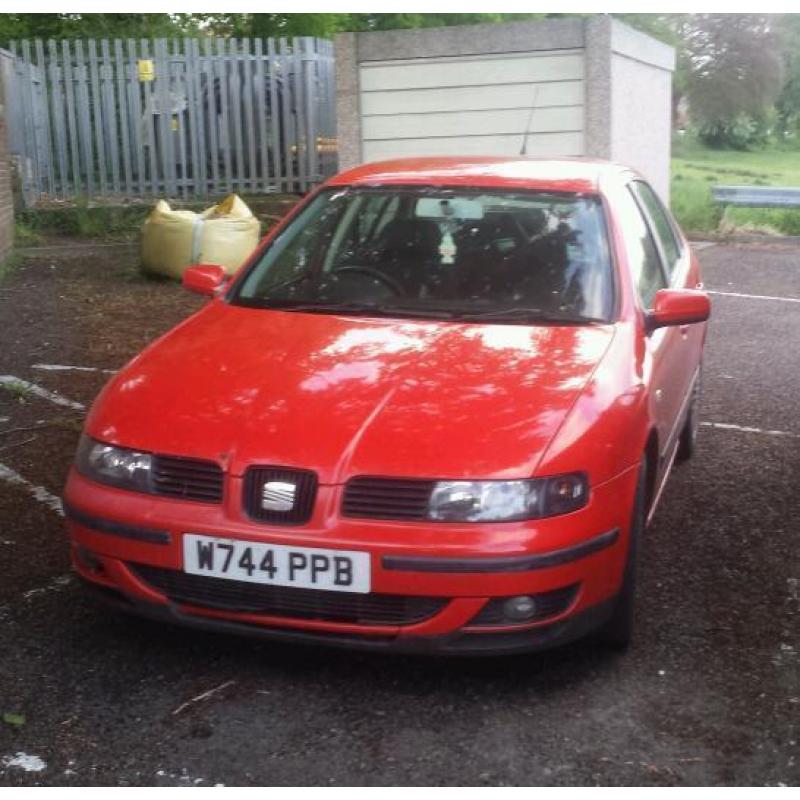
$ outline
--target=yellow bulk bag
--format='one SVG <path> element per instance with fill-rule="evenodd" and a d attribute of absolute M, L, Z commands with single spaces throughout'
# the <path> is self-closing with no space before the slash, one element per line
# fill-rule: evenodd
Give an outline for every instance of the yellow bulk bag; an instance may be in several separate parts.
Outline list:
<path fill-rule="evenodd" d="M 237 270 L 259 242 L 260 223 L 247 206 L 238 196 L 232 194 L 216 205 L 199 214 L 184 210 L 172 210 L 167 202 L 160 199 L 144 223 L 141 241 L 141 267 L 148 272 L 180 278 L 185 268 L 192 264 L 217 264 L 223 266 L 228 274 Z"/>

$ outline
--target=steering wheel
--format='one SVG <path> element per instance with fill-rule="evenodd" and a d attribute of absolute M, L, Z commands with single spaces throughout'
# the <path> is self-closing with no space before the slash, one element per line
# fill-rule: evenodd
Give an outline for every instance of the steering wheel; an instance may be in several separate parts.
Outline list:
<path fill-rule="evenodd" d="M 380 282 L 386 287 L 390 289 L 397 295 L 401 296 L 405 294 L 403 287 L 394 279 L 386 275 L 379 270 L 368 266 L 354 265 L 345 265 L 334 270 L 329 274 L 336 275 L 343 273 L 353 273 L 366 275 Z"/>

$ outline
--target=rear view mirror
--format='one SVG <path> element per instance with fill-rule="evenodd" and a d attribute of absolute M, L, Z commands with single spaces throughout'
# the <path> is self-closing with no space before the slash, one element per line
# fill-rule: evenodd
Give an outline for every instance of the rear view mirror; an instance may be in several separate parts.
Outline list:
<path fill-rule="evenodd" d="M 224 267 L 217 265 L 193 265 L 186 268 L 182 276 L 182 285 L 190 291 L 206 296 L 213 296 L 216 292 L 225 282 L 227 276 Z"/>
<path fill-rule="evenodd" d="M 484 218 L 484 211 L 482 203 L 478 200 L 466 198 L 422 198 L 417 201 L 415 209 L 415 215 L 422 218 L 439 219 L 479 220 Z"/>
<path fill-rule="evenodd" d="M 707 294 L 700 291 L 688 289 L 661 289 L 656 293 L 652 310 L 647 313 L 646 322 L 648 333 L 660 327 L 689 325 L 706 321 L 710 315 L 710 302 Z"/>

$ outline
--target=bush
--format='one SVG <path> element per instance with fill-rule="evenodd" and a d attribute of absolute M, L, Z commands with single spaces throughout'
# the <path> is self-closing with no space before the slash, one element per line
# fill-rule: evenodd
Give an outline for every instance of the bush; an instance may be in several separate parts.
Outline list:
<path fill-rule="evenodd" d="M 150 209 L 149 205 L 141 204 L 126 206 L 90 206 L 85 202 L 78 202 L 72 205 L 54 208 L 42 208 L 24 209 L 17 214 L 16 223 L 18 231 L 21 228 L 35 235 L 42 233 L 90 238 L 131 239 L 136 237 Z"/>
<path fill-rule="evenodd" d="M 154 207 L 156 199 L 149 198 L 125 204 L 103 205 L 82 199 L 37 206 L 19 211 L 16 216 L 17 233 L 24 237 L 37 237 L 41 234 L 107 239 L 115 241 L 135 241 L 139 237 L 143 223 Z M 243 199 L 258 218 L 263 220 L 267 229 L 285 215 L 298 201 L 299 196 L 282 194 L 242 195 Z M 201 212 L 222 197 L 205 200 L 171 201 L 174 209 L 182 208 Z M 23 245 L 19 239 L 16 244 Z M 33 244 L 29 239 L 26 244 Z"/>
<path fill-rule="evenodd" d="M 17 247 L 25 247 L 34 246 L 40 243 L 42 239 L 41 235 L 36 231 L 34 227 L 27 223 L 19 220 L 15 220 L 14 229 L 14 245 Z"/>
<path fill-rule="evenodd" d="M 700 177 L 686 176 L 677 181 L 673 181 L 671 192 L 671 208 L 679 224 L 684 231 L 694 233 L 716 231 L 722 217 L 722 208 L 714 203 L 711 194 L 709 184 Z"/>
<path fill-rule="evenodd" d="M 785 235 L 800 236 L 800 209 L 785 209 L 767 208 L 763 209 L 731 208 L 727 211 L 725 227 L 732 232 L 743 231 L 755 231 L 760 230 Z"/>
<path fill-rule="evenodd" d="M 741 112 L 729 120 L 717 120 L 703 123 L 698 130 L 698 139 L 709 147 L 717 149 L 726 149 L 745 150 L 767 145 L 772 137 L 777 120 L 776 114 L 773 110 L 757 117 Z"/>

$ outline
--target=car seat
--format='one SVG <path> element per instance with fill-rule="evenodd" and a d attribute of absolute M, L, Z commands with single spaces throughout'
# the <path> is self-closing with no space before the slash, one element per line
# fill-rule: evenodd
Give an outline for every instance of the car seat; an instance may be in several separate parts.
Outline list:
<path fill-rule="evenodd" d="M 423 286 L 435 281 L 441 257 L 439 251 L 442 235 L 437 222 L 427 219 L 413 218 L 391 220 L 380 233 L 379 240 L 373 249 L 374 257 L 373 265 L 398 282 L 405 289 L 408 296 L 419 297 Z"/>

